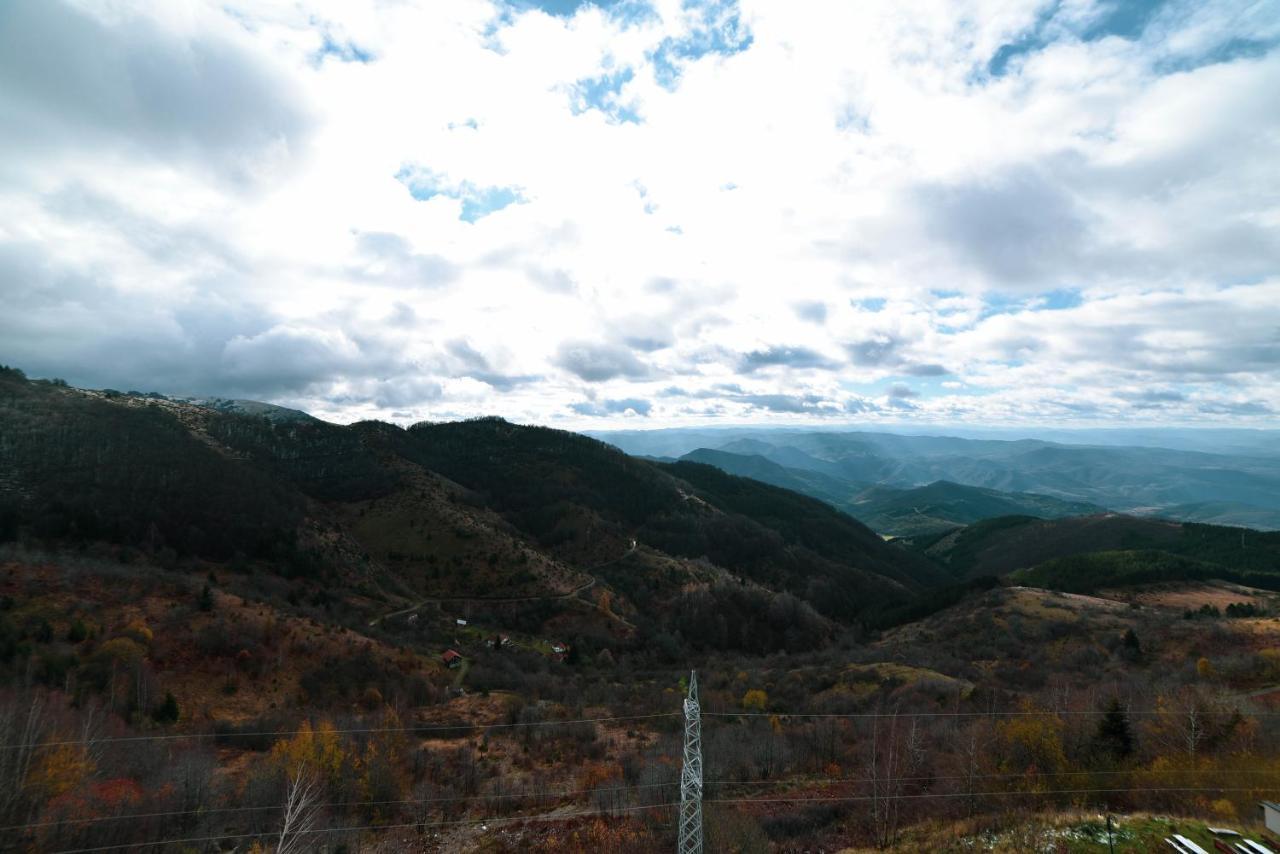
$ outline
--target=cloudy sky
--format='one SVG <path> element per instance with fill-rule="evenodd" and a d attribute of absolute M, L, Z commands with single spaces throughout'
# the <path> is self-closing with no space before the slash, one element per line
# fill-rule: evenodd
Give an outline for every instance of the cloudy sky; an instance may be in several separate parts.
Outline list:
<path fill-rule="evenodd" d="M 583 428 L 721 422 L 1273 425 L 1280 406 L 1280 1 L 975 0 L 816 2 L 789 0 L 420 0 L 216 0 L 5 0 L 0 3 L 0 361 L 78 385 L 273 400 L 343 422 L 372 416 L 403 422 L 484 414 Z"/>

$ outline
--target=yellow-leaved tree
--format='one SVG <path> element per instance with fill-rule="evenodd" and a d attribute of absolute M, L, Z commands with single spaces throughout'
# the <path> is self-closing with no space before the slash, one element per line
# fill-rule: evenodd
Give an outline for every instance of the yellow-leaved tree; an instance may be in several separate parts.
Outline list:
<path fill-rule="evenodd" d="M 309 722 L 304 722 L 293 737 L 279 741 L 272 747 L 271 758 L 291 779 L 304 771 L 310 771 L 332 791 L 341 791 L 347 757 L 338 734 L 329 720 L 322 720 L 314 730 Z"/>

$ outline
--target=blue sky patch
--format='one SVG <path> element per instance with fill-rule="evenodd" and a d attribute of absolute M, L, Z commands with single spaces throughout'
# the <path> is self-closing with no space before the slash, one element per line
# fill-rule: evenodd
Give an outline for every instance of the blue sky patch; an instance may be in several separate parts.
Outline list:
<path fill-rule="evenodd" d="M 1105 12 L 1080 35 L 1084 41 L 1092 41 L 1111 36 L 1115 36 L 1131 41 L 1140 38 L 1150 22 L 1163 7 L 1167 4 L 1167 0 L 1114 0 L 1100 5 Z"/>
<path fill-rule="evenodd" d="M 507 4 L 518 13 L 533 9 L 537 9 L 555 17 L 570 18 L 586 7 L 594 6 L 607 12 L 611 18 L 627 23 L 642 20 L 654 14 L 651 5 L 643 0 L 508 0 Z"/>
<path fill-rule="evenodd" d="M 427 201 L 438 196 L 459 200 L 461 204 L 459 219 L 471 223 L 514 204 L 527 201 L 519 187 L 481 186 L 469 181 L 451 182 L 444 175 L 416 167 L 405 165 L 395 174 L 396 179 L 406 187 L 414 198 L 420 201 Z"/>
<path fill-rule="evenodd" d="M 325 32 L 321 46 L 314 56 L 314 60 L 318 64 L 324 61 L 327 57 L 333 57 L 342 62 L 354 62 L 364 64 L 372 62 L 375 58 L 372 53 L 362 48 L 350 40 L 342 41 L 335 40 L 330 34 Z"/>
<path fill-rule="evenodd" d="M 1078 289 L 1065 288 L 1028 295 L 1014 295 L 1003 293 L 989 293 L 983 296 L 984 306 L 980 315 L 982 319 L 1002 314 L 1012 314 L 1028 311 L 1063 310 L 1077 307 L 1083 304 L 1083 297 Z"/>
<path fill-rule="evenodd" d="M 749 28 L 742 20 L 736 0 L 685 0 L 683 10 L 694 13 L 695 22 L 688 35 L 679 39 L 667 37 L 648 56 L 653 66 L 656 83 L 671 91 L 677 87 L 686 64 L 710 54 L 729 56 L 748 49 L 755 40 Z"/>
<path fill-rule="evenodd" d="M 1198 55 L 1177 57 L 1160 61 L 1155 66 L 1156 72 L 1162 75 L 1190 71 L 1204 66 L 1227 63 L 1242 59 L 1255 59 L 1264 56 L 1280 44 L 1280 39 L 1257 39 L 1234 37 Z"/>
<path fill-rule="evenodd" d="M 573 85 L 571 95 L 571 109 L 574 114 L 580 114 L 589 110 L 597 110 L 605 114 L 612 123 L 641 123 L 641 118 L 633 106 L 621 102 L 619 96 L 624 86 L 634 78 L 634 70 L 628 66 L 593 78 L 585 78 L 578 81 Z"/>

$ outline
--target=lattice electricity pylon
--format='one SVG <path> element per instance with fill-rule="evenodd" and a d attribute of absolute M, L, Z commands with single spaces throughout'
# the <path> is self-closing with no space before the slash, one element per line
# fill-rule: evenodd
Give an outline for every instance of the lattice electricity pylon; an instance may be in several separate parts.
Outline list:
<path fill-rule="evenodd" d="M 697 693 L 696 671 L 691 671 L 688 693 L 683 705 L 685 720 L 684 752 L 681 779 L 681 793 L 678 854 L 701 854 L 703 847 L 702 807 L 703 773 L 700 732 L 700 710 Z"/>

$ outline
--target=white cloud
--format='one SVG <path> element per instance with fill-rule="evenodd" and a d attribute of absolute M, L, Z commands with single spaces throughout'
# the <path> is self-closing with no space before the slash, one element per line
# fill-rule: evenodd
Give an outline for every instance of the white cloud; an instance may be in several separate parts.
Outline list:
<path fill-rule="evenodd" d="M 1273 163 L 1280 116 L 1271 106 L 1280 83 L 1280 16 L 1234 2 L 1172 3 L 1132 33 L 1109 25 L 1107 4 L 939 0 L 908 12 L 899 3 L 657 2 L 555 15 L 489 0 L 236 2 L 18 0 L 0 16 L 0 120 L 18 131 L 0 138 L 0 360 L 77 382 L 187 393 L 260 395 L 343 420 L 375 416 L 405 419 L 489 413 L 569 425 L 622 417 L 654 424 L 696 420 L 1267 421 L 1280 394 L 1280 172 Z"/>

